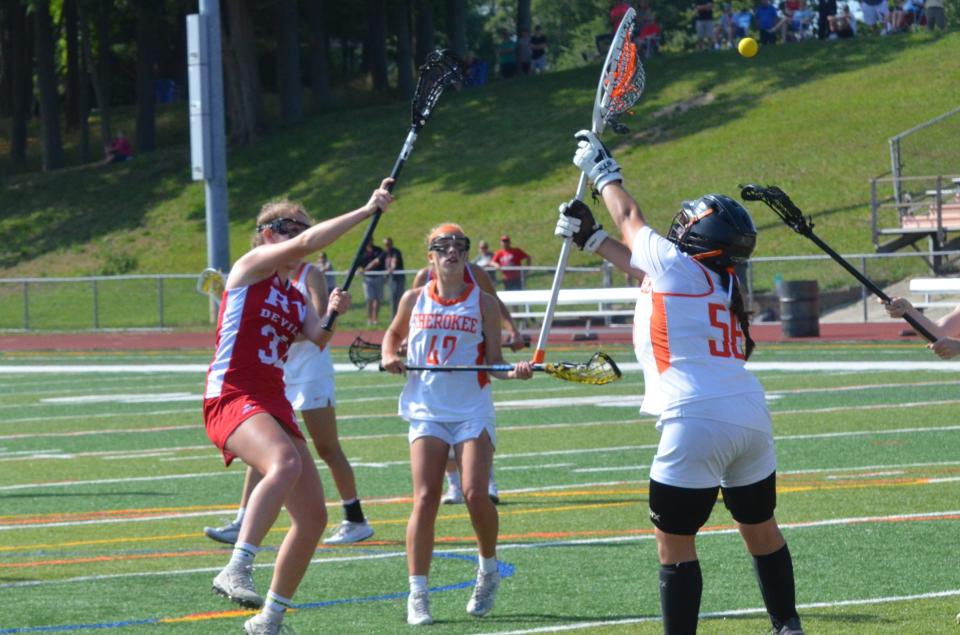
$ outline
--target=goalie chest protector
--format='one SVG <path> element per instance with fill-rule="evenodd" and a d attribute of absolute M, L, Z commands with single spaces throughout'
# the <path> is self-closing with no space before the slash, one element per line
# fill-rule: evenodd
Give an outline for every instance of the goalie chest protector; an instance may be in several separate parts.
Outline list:
<path fill-rule="evenodd" d="M 471 365 L 484 364 L 486 359 L 482 315 L 480 302 L 481 292 L 477 285 L 469 283 L 460 298 L 445 300 L 436 295 L 436 280 L 431 280 L 421 291 L 411 315 L 409 326 L 407 364 L 412 365 Z M 456 422 L 477 418 L 494 418 L 494 410 L 489 375 L 485 372 L 449 372 L 409 371 L 407 381 L 399 400 L 399 415 L 408 420 Z"/>

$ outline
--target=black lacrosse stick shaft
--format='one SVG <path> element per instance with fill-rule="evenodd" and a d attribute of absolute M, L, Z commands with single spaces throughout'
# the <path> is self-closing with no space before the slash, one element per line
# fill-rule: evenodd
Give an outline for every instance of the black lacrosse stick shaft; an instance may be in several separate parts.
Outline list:
<path fill-rule="evenodd" d="M 888 303 L 892 300 L 885 292 L 872 281 L 865 276 L 813 232 L 811 224 L 805 221 L 801 212 L 787 195 L 778 188 L 764 188 L 754 185 L 749 185 L 742 191 L 741 196 L 746 200 L 761 200 L 771 208 L 790 227 L 813 242 L 823 251 L 855 278 L 865 287 L 884 302 Z M 903 319 L 911 325 L 915 331 L 931 342 L 935 342 L 937 338 L 911 316 L 904 314 Z M 786 205 L 794 212 L 793 217 L 786 216 L 772 203 L 771 198 L 781 205 Z"/>

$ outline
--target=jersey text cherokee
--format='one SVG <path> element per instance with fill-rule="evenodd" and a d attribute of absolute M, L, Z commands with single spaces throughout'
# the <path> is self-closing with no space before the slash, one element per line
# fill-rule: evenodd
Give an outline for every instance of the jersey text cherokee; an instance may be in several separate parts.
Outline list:
<path fill-rule="evenodd" d="M 421 330 L 428 329 L 438 329 L 460 331 L 471 333 L 477 333 L 479 320 L 477 318 L 464 315 L 437 313 L 416 313 L 411 316 L 411 324 L 416 328 Z"/>

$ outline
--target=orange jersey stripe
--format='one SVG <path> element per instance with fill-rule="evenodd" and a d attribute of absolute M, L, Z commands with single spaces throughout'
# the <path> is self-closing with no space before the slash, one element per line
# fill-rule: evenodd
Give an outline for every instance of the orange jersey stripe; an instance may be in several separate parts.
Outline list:
<path fill-rule="evenodd" d="M 650 320 L 650 339 L 658 371 L 661 375 L 670 367 L 670 352 L 668 332 L 667 316 L 664 301 L 664 294 L 652 292 L 652 312 Z"/>

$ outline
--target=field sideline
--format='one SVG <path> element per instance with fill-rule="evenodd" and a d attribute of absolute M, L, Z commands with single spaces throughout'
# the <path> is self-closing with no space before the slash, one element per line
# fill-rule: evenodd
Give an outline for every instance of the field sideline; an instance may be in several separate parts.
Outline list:
<path fill-rule="evenodd" d="M 242 480 L 241 465 L 226 470 L 202 431 L 198 403 L 208 351 L 0 354 L 0 604 L 0 634 L 73 632 L 178 633 L 240 632 L 246 613 L 210 592 L 210 582 L 230 551 L 202 536 L 203 525 L 219 524 L 232 515 Z M 801 615 L 809 633 L 951 633 L 960 604 L 960 578 L 954 544 L 960 525 L 960 391 L 956 379 L 960 364 L 940 362 L 915 342 L 763 344 L 752 363 L 767 390 L 779 453 L 778 514 L 794 556 Z M 636 412 L 644 384 L 627 349 L 612 348 L 625 370 L 624 379 L 607 387 L 574 386 L 549 377 L 494 384 L 498 415 L 497 474 L 502 493 L 500 566 L 504 581 L 495 611 L 480 621 L 463 611 L 473 582 L 475 548 L 465 507 L 443 506 L 437 526 L 438 543 L 433 572 L 435 633 L 660 633 L 656 554 L 646 510 L 646 478 L 658 437 L 652 419 Z M 406 580 L 403 547 L 410 483 L 405 424 L 394 415 L 401 379 L 374 372 L 338 372 L 339 429 L 376 536 L 370 541 L 350 548 L 320 548 L 296 598 L 299 607 L 286 621 L 300 633 L 399 633 L 416 631 L 404 623 Z M 749 561 L 721 503 L 698 541 L 704 572 L 702 633 L 764 633 L 768 627 Z M 275 550 L 288 523 L 282 515 L 258 559 L 257 582 L 265 591 Z M 332 522 L 342 515 L 327 470 L 320 465 Z M 573 361 L 588 356 L 585 348 L 556 354 Z"/>

